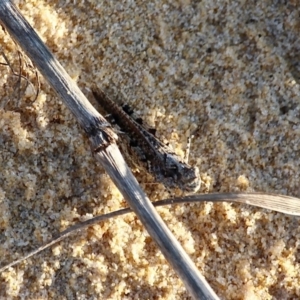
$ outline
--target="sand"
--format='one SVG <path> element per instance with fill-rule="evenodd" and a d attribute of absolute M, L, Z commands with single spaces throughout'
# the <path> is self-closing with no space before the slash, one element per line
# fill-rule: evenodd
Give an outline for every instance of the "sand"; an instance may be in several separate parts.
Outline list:
<path fill-rule="evenodd" d="M 184 156 L 188 137 L 194 132 L 189 162 L 200 167 L 202 182 L 201 192 L 257 191 L 300 196 L 299 180 L 300 126 L 299 116 L 300 88 L 299 50 L 300 8 L 297 2 L 263 1 L 259 4 L 243 1 L 104 1 L 15 1 L 21 11 L 97 109 L 89 88 L 94 84 L 104 87 L 114 99 L 123 99 L 151 126 L 155 127 L 161 140 L 170 143 L 179 155 Z M 22 80 L 20 91 L 16 88 L 18 79 L 7 66 L 1 64 L 0 150 L 0 256 L 2 265 L 20 257 L 78 221 L 125 207 L 126 203 L 102 168 L 93 158 L 87 138 L 75 119 L 40 75 L 40 96 L 35 100 L 37 80 L 31 67 L 23 65 L 23 76 L 27 72 L 31 85 Z M 0 299 L 189 299 L 188 293 L 133 213 L 94 226 L 0 274 Z M 160 214 L 221 299 L 300 299 L 300 223 L 298 218 L 245 205 L 204 203 L 158 208 Z M 136 172 L 137 177 L 152 201 L 167 197 L 169 193 L 148 174 Z M 0 30 L 1 48 L 16 73 L 20 72 L 17 48 L 5 31 Z"/>

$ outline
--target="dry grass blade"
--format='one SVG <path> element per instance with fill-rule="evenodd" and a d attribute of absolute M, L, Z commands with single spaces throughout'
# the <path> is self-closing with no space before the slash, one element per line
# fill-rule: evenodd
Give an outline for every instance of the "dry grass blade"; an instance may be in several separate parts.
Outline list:
<path fill-rule="evenodd" d="M 300 216 L 300 200 L 299 198 L 282 195 L 273 194 L 255 193 L 212 193 L 214 194 L 203 195 L 199 195 L 206 197 L 206 201 L 218 202 L 221 201 L 241 203 L 259 207 L 272 210 L 286 214 L 296 216 Z M 198 195 L 193 195 L 186 197 L 188 202 L 195 202 L 200 201 Z"/>
<path fill-rule="evenodd" d="M 300 216 L 300 199 L 298 198 L 281 195 L 258 193 L 214 193 L 210 194 L 202 194 L 161 200 L 153 203 L 155 207 L 167 205 L 188 203 L 195 202 L 204 202 L 208 201 L 215 202 L 232 202 L 246 204 L 269 209 L 283 213 L 296 216 Z M 73 234 L 77 233 L 85 228 L 106 220 L 133 212 L 130 208 L 126 208 L 116 211 L 95 217 L 80 223 L 74 225 L 63 231 L 55 238 L 29 253 L 23 257 L 8 264 L 0 268 L 0 272 L 1 272 L 10 267 L 14 266 L 31 257 L 46 249 L 63 240 Z"/>

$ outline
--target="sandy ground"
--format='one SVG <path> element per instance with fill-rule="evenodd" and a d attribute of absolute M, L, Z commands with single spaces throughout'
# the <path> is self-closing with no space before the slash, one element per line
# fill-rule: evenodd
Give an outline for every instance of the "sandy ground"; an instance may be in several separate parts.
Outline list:
<path fill-rule="evenodd" d="M 189 161 L 200 168 L 203 182 L 201 192 L 258 191 L 300 196 L 299 180 L 300 126 L 299 116 L 300 88 L 300 34 L 300 8 L 296 1 L 262 1 L 261 5 L 253 1 L 99 1 L 39 1 L 16 1 L 21 11 L 90 100 L 95 104 L 88 88 L 95 84 L 107 89 L 113 97 L 120 98 L 129 103 L 148 124 L 156 127 L 161 140 L 170 142 L 180 155 L 184 155 L 187 138 L 195 130 Z M 79 221 L 126 206 L 125 202 L 100 165 L 94 162 L 87 139 L 74 118 L 42 77 L 39 97 L 34 101 L 35 89 L 22 80 L 20 94 L 16 88 L 19 79 L 4 65 L 0 65 L 1 72 L 0 131 L 0 230 L 0 255 L 2 265 L 20 257 L 49 239 L 58 232 Z M 221 299 L 300 299 L 300 226 L 298 218 L 244 205 L 206 203 L 159 208 L 159 212 Z M 190 299 L 184 287 L 134 215 L 130 214 L 92 227 L 0 275 L 0 299 Z M 164 187 L 154 183 L 150 175 L 142 173 L 136 175 L 153 201 L 168 196 Z M 10 37 L 0 29 L 1 46 L 15 72 L 19 73 L 18 52 Z M 24 72 L 36 88 L 37 81 L 29 66 L 23 66 Z"/>

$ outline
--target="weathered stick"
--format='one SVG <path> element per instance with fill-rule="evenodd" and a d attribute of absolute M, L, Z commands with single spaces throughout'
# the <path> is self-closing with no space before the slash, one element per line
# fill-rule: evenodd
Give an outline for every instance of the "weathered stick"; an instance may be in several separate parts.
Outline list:
<path fill-rule="evenodd" d="M 280 195 L 257 193 L 214 193 L 210 194 L 202 194 L 184 197 L 174 198 L 157 201 L 152 204 L 156 207 L 167 205 L 196 202 L 204 202 L 208 201 L 215 202 L 232 202 L 241 203 L 274 210 L 283 213 L 295 216 L 300 216 L 300 199 L 298 198 Z M 46 249 L 63 240 L 69 236 L 97 223 L 107 220 L 111 218 L 134 212 L 130 208 L 126 208 L 117 211 L 94 217 L 88 220 L 76 224 L 68 228 L 60 233 L 50 241 L 41 246 L 22 257 L 0 268 L 0 273 L 10 267 L 14 266 Z"/>
<path fill-rule="evenodd" d="M 182 280 L 190 294 L 196 299 L 219 299 L 204 278 L 197 269 L 194 264 L 162 220 L 149 200 L 139 186 L 135 178 L 125 162 L 115 142 L 117 138 L 110 126 L 102 116 L 97 112 L 63 68 L 51 53 L 34 30 L 10 0 L 0 0 L 0 21 L 15 40 L 29 57 L 66 105 L 72 112 L 82 127 L 88 135 L 93 149 L 97 158 L 111 177 L 114 182 L 132 209 L 137 215 L 151 236 L 157 244 L 165 257 L 172 267 Z"/>

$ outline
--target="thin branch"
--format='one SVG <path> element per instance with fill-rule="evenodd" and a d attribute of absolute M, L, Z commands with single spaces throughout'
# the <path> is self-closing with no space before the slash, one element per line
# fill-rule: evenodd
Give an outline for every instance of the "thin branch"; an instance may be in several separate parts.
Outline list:
<path fill-rule="evenodd" d="M 158 214 L 151 203 L 138 184 L 135 178 L 125 162 L 118 148 L 115 144 L 117 137 L 105 119 L 99 114 L 85 97 L 75 83 L 45 45 L 34 30 L 11 1 L 7 0 L 2 0 L 0 3 L 0 20 L 2 24 L 43 75 L 75 117 L 89 137 L 95 156 L 100 162 L 112 179 L 125 198 L 129 205 L 136 214 L 167 260 L 184 283 L 187 289 L 195 299 L 219 299 L 204 278 L 197 269 L 192 261 L 167 227 Z"/>
<path fill-rule="evenodd" d="M 296 216 L 300 216 L 300 199 L 298 198 L 280 195 L 257 193 L 213 193 L 209 194 L 195 195 L 161 200 L 153 203 L 154 207 L 169 205 L 197 202 L 232 202 L 246 204 L 274 210 L 283 213 Z M 88 227 L 109 219 L 112 218 L 134 212 L 129 208 L 123 209 L 106 214 L 94 217 L 90 219 L 71 226 L 43 245 L 32 251 L 26 255 L 0 268 L 0 272 L 12 267 L 29 258 L 54 245 L 68 237 Z"/>
<path fill-rule="evenodd" d="M 0 65 L 7 66 L 10 70 L 13 76 L 15 76 L 18 78 L 14 86 L 14 90 L 13 94 L 14 94 L 16 89 L 18 89 L 18 99 L 20 102 L 21 94 L 20 92 L 21 88 L 21 79 L 24 79 L 26 82 L 26 89 L 29 84 L 34 88 L 34 86 L 29 79 L 25 76 L 21 74 L 22 72 L 22 61 L 21 57 L 22 55 L 20 51 L 18 49 L 19 67 L 19 73 L 16 73 L 10 63 L 7 57 L 4 52 L 5 51 L 0 50 L 0 53 L 4 59 L 6 63 L 0 63 Z M 37 70 L 36 73 L 35 71 L 38 84 L 38 88 L 36 94 L 36 96 L 34 100 L 35 101 L 38 96 L 40 88 L 40 84 Z M 6 101 L 6 102 L 3 106 L 4 108 L 8 101 Z"/>

